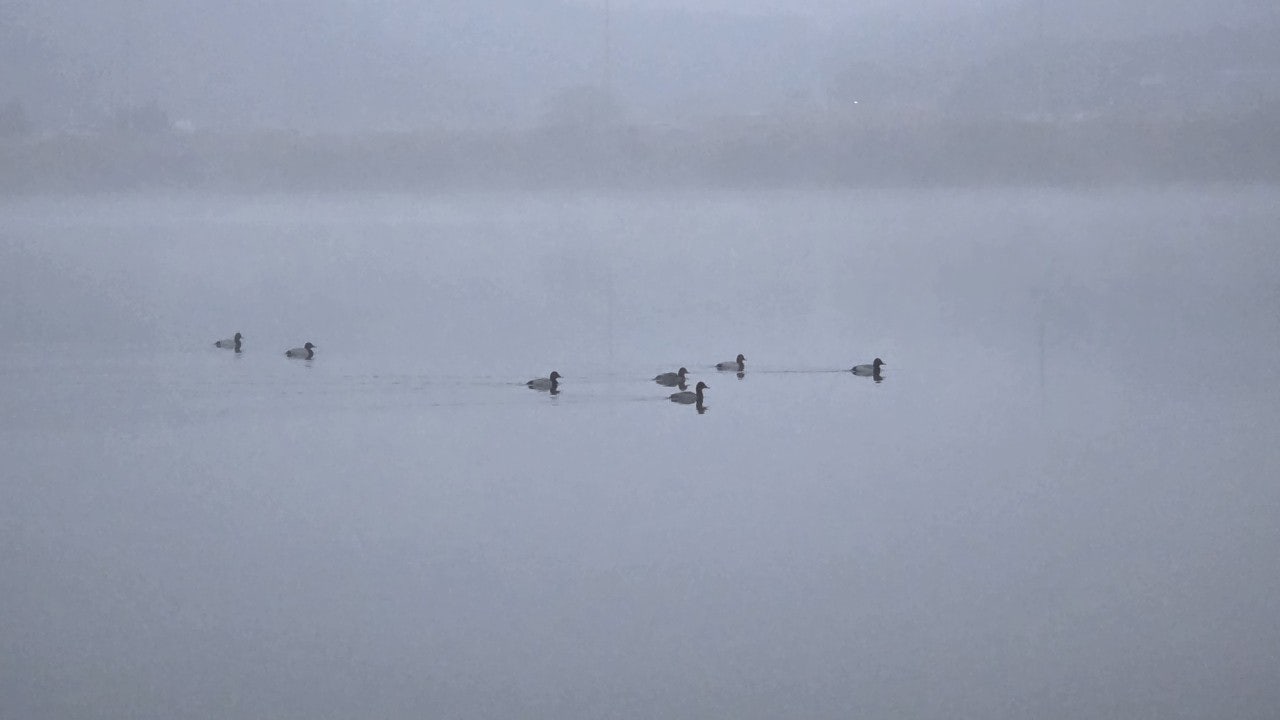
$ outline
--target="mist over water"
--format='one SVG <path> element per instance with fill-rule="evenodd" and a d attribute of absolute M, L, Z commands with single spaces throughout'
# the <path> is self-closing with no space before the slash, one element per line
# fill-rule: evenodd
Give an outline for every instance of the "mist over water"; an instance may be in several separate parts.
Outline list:
<path fill-rule="evenodd" d="M 0 2 L 0 720 L 227 718 L 1273 718 L 1280 661 L 1280 364 L 1280 133 L 1280 6 L 1273 0 L 278 0 L 270 3 L 60 2 Z M 705 402 L 684 405 L 653 377 L 683 367 Z M 883 358 L 880 378 L 850 369 Z M 213 346 L 241 332 L 242 353 Z M 561 375 L 556 393 L 529 380 Z M 744 373 L 715 370 L 743 354 Z M 285 357 L 311 342 L 313 359 Z"/>
<path fill-rule="evenodd" d="M 0 409 L 0 598 L 0 717 L 115 717 L 1267 717 L 1276 705 L 1277 590 L 1280 381 L 1275 188 L 1197 187 L 1154 189 L 844 190 L 229 196 L 188 194 L 0 200 Z M 709 385 L 706 414 L 669 402 L 651 377 L 684 366 Z M 554 369 L 565 377 L 557 397 L 523 387 Z M 878 356 L 888 363 L 881 384 L 846 371 Z M 712 369 L 741 352 L 748 358 L 743 379 Z M 239 330 L 246 338 L 240 355 L 211 346 Z M 314 361 L 285 360 L 284 350 L 312 341 Z"/>

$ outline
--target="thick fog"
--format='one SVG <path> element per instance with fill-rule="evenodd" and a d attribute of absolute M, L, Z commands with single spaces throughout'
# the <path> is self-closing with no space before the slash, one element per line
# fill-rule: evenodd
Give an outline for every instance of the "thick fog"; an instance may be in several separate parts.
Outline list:
<path fill-rule="evenodd" d="M 9 0 L 0 18 L 0 718 L 711 718 L 1272 718 L 1280 637 L 1280 294 L 1279 12 L 1272 2 L 836 1 L 551 0 L 466 2 L 52 3 Z M 697 402 L 653 380 L 680 367 L 708 387 Z M 560 374 L 554 393 L 525 383 Z M 284 356 L 310 342 L 314 358 Z M 883 372 L 852 372 L 881 357 Z M 242 348 L 215 346 L 241 332 Z"/>
<path fill-rule="evenodd" d="M 1188 181 L 1272 181 L 1280 162 L 1273 128 L 1280 117 L 1280 10 L 1264 0 L 1064 3 L 1054 0 L 887 3 L 727 3 L 523 0 L 227 3 L 198 8 L 159 1 L 53 3 L 16 0 L 0 9 L 0 187 L 18 192 L 182 187 L 227 191 L 489 187 L 854 184 Z"/>

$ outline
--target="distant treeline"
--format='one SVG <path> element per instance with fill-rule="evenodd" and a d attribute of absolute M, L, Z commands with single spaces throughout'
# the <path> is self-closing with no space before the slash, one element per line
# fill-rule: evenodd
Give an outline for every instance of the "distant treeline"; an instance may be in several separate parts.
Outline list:
<path fill-rule="evenodd" d="M 1280 108 L 1233 119 L 1141 121 L 1096 120 L 1069 122 L 1006 121 L 924 122 L 897 125 L 838 122 L 809 123 L 744 120 L 691 130 L 666 126 L 554 127 L 521 133 L 487 134 L 420 132 L 350 136 L 313 136 L 286 132 L 61 134 L 0 140 L 0 193 L 83 192 L 164 189 L 268 191 L 302 191 L 610 187 L 824 185 L 874 186 L 1000 184 L 1068 184 L 1134 182 L 1280 182 Z"/>

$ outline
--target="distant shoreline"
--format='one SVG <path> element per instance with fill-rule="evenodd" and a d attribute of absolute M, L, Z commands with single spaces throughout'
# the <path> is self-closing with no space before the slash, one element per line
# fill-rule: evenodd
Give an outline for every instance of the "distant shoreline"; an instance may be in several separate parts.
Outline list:
<path fill-rule="evenodd" d="M 427 131 L 357 135 L 305 135 L 283 131 L 229 133 L 61 134 L 0 140 L 0 194 L 180 190 L 239 192 L 413 191 L 703 187 L 758 189 L 796 187 L 1051 186 L 1212 183 L 1265 184 L 1280 182 L 1279 109 L 1238 118 L 1167 121 L 1099 120 L 1064 123 L 976 121 L 877 126 L 845 122 L 805 123 L 760 122 L 710 128 L 558 127 L 500 134 Z"/>

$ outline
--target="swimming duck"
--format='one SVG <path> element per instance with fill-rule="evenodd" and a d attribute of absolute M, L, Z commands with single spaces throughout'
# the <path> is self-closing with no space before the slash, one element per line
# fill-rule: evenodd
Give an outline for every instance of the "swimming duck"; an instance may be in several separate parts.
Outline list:
<path fill-rule="evenodd" d="M 558 372 L 552 371 L 548 378 L 535 378 L 526 383 L 527 388 L 543 391 L 550 391 L 554 393 L 558 392 L 558 381 L 561 377 Z"/>
<path fill-rule="evenodd" d="M 669 396 L 670 401 L 681 404 L 695 404 L 702 405 L 703 401 L 703 391 L 710 388 L 705 383 L 700 381 L 695 387 L 695 391 L 686 391 L 674 393 Z"/>
<path fill-rule="evenodd" d="M 308 341 L 302 348 L 294 348 L 286 351 L 285 356 L 291 358 L 313 359 L 315 346 Z"/>
<path fill-rule="evenodd" d="M 886 364 L 879 358 L 875 358 L 872 364 L 863 364 L 854 366 L 850 371 L 856 375 L 863 376 L 879 376 L 881 367 Z"/>
<path fill-rule="evenodd" d="M 735 361 L 728 361 L 719 363 L 715 366 L 718 371 L 736 371 L 741 372 L 745 370 L 745 357 L 739 353 Z"/>
<path fill-rule="evenodd" d="M 236 332 L 233 338 L 220 340 L 214 343 L 215 347 L 226 349 L 233 349 L 238 352 L 241 350 L 241 343 L 243 338 L 241 332 Z"/>
<path fill-rule="evenodd" d="M 671 387 L 685 385 L 685 377 L 688 372 L 685 367 L 681 367 L 677 372 L 669 372 L 660 374 L 654 377 L 654 381 L 661 385 Z"/>

